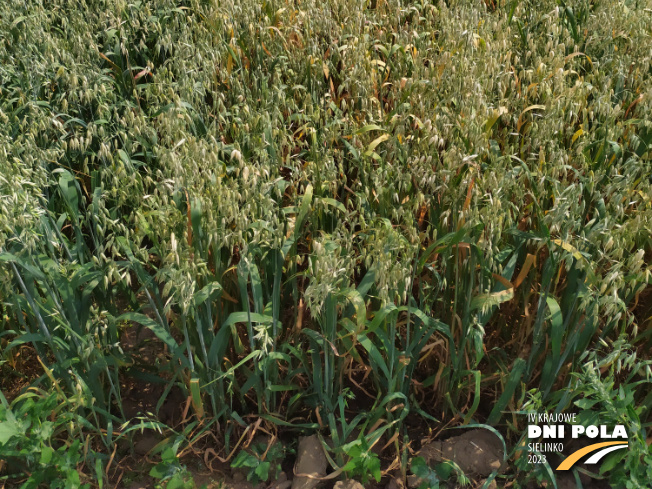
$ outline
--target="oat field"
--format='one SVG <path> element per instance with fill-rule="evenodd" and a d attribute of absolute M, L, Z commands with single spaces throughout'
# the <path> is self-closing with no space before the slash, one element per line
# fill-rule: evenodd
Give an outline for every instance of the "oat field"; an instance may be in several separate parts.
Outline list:
<path fill-rule="evenodd" d="M 649 488 L 652 480 L 652 0 L 3 0 L 0 9 L 0 487 L 40 488 L 165 487 L 268 487 L 284 473 L 293 488 L 331 487 L 353 478 L 366 487 L 588 487 Z M 529 461 L 526 412 L 576 412 L 580 424 L 626 425 L 629 447 L 609 454 L 600 465 L 559 473 L 551 455 L 544 464 Z M 454 459 L 429 463 L 420 448 L 470 430 L 492 435 L 502 449 L 497 466 L 476 474 Z M 300 436 L 318 440 L 328 466 L 316 478 L 299 481 Z"/>

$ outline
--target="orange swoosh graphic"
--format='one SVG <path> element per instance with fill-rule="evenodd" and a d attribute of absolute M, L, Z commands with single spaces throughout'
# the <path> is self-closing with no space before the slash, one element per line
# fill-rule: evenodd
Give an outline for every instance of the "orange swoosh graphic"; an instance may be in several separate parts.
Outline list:
<path fill-rule="evenodd" d="M 615 445 L 626 445 L 629 443 L 625 441 L 613 441 L 611 442 L 603 442 L 587 446 L 573 453 L 563 460 L 556 470 L 568 470 L 580 459 L 585 455 L 592 452 L 604 447 Z"/>

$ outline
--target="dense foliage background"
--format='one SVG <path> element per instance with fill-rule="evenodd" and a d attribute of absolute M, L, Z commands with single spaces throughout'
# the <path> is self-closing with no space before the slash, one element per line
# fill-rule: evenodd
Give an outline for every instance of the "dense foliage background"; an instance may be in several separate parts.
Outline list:
<path fill-rule="evenodd" d="M 0 436 L 7 479 L 31 484 L 56 480 L 66 487 L 105 480 L 117 441 L 163 424 L 159 412 L 171 392 L 179 391 L 191 406 L 162 460 L 170 463 L 214 434 L 211 448 L 225 459 L 256 420 L 269 430 L 319 430 L 334 437 L 333 462 L 341 467 L 355 455 L 343 448 L 342 426 L 366 427 L 360 441 L 372 446 L 382 434 L 403 470 L 407 469 L 408 414 L 433 429 L 458 425 L 495 427 L 507 444 L 510 464 L 500 475 L 522 482 L 552 478 L 550 467 L 527 467 L 521 455 L 526 409 L 579 411 L 584 423 L 627 424 L 631 449 L 614 453 L 602 470 L 617 487 L 649 487 L 652 456 L 646 441 L 652 403 L 650 386 L 652 213 L 652 3 L 648 0 L 497 1 L 191 0 L 4 0 L 0 5 L 0 322 L 2 383 Z M 159 385 L 152 414 L 129 414 L 127 385 Z M 138 324 L 150 332 L 145 345 L 126 339 Z"/>

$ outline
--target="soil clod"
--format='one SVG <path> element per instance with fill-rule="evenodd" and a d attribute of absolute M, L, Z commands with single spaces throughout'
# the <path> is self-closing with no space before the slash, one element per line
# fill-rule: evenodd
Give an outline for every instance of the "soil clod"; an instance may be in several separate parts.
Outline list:
<path fill-rule="evenodd" d="M 459 436 L 442 441 L 437 441 L 427 444 L 419 451 L 418 455 L 424 458 L 427 464 L 431 465 L 450 460 L 457 464 L 466 476 L 488 477 L 494 470 L 500 468 L 504 455 L 502 444 L 497 436 L 486 430 L 471 430 Z"/>
<path fill-rule="evenodd" d="M 319 478 L 325 477 L 328 463 L 321 443 L 319 439 L 316 435 L 312 436 L 301 438 L 298 445 L 297 454 L 297 460 L 295 466 L 295 476 L 292 482 L 292 489 L 311 489 L 317 487 L 320 482 Z"/>
<path fill-rule="evenodd" d="M 352 480 L 340 481 L 336 482 L 334 486 L 334 489 L 364 489 L 364 487 L 360 482 L 350 479 Z"/>

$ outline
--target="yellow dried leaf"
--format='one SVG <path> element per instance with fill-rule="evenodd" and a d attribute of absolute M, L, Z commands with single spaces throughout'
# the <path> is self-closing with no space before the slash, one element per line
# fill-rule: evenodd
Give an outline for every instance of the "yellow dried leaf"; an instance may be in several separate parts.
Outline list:
<path fill-rule="evenodd" d="M 584 259 L 581 253 L 574 246 L 567 242 L 563 241 L 560 239 L 554 239 L 553 242 L 554 243 L 561 247 L 565 250 L 573 254 L 574 255 L 572 256 L 578 260 Z"/>
<path fill-rule="evenodd" d="M 570 143 L 574 143 L 584 132 L 582 128 L 581 128 L 575 132 L 572 138 L 572 142 Z"/>

